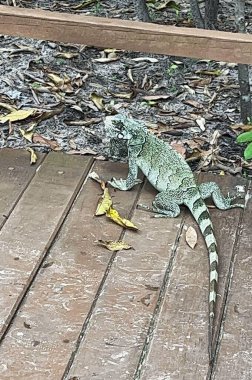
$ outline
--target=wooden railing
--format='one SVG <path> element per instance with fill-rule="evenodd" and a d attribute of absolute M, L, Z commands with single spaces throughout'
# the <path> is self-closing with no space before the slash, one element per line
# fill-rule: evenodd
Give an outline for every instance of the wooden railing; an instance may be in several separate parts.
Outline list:
<path fill-rule="evenodd" d="M 0 34 L 4 34 L 13 36 L 28 37 L 39 39 L 82 44 L 99 47 L 112 47 L 125 50 L 171 55 L 184 57 L 201 58 L 229 62 L 243 63 L 252 64 L 252 35 L 226 32 L 214 31 L 191 28 L 178 27 L 124 20 L 46 11 L 35 9 L 29 9 L 6 6 L 0 6 Z"/>

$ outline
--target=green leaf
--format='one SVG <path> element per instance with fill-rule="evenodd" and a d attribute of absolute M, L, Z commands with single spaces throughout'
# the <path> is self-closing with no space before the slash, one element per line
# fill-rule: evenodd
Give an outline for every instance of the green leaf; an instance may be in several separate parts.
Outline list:
<path fill-rule="evenodd" d="M 252 159 L 252 141 L 246 148 L 244 152 L 244 156 L 246 160 Z"/>
<path fill-rule="evenodd" d="M 237 140 L 238 144 L 239 143 L 249 142 L 252 141 L 252 129 L 251 131 L 245 132 L 239 135 L 236 140 Z"/>

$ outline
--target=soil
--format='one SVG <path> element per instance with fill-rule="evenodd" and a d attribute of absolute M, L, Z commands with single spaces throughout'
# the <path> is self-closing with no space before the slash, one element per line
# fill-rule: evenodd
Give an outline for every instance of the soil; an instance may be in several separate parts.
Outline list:
<path fill-rule="evenodd" d="M 208 170 L 227 171 L 233 174 L 240 173 L 242 167 L 252 167 L 241 158 L 244 148 L 234 141 L 241 129 L 235 129 L 240 120 L 239 111 L 239 88 L 237 74 L 237 65 L 221 62 L 121 51 L 116 51 L 78 45 L 62 44 L 51 42 L 5 36 L 0 36 L 0 116 L 9 112 L 6 105 L 19 109 L 35 108 L 44 112 L 54 111 L 55 116 L 42 118 L 34 129 L 37 134 L 56 144 L 26 141 L 19 130 L 30 128 L 36 119 L 32 116 L 21 122 L 0 124 L 0 147 L 24 148 L 31 147 L 39 151 L 47 151 L 56 147 L 71 154 L 95 154 L 101 159 L 107 155 L 103 121 L 105 116 L 119 112 L 126 112 L 133 117 L 145 120 L 148 127 L 161 138 L 173 143 L 176 149 L 180 145 L 187 150 L 182 152 L 193 167 Z M 81 13 L 99 16 L 136 19 L 133 1 L 107 0 L 89 1 L 90 5 L 85 7 L 88 1 L 53 0 L 21 1 L 15 0 L 18 6 L 55 10 L 65 12 Z M 187 26 L 193 26 L 187 2 L 181 1 L 179 12 L 168 8 L 162 11 L 151 10 L 150 14 L 154 22 Z M 234 30 L 234 1 L 221 2 L 219 21 L 219 30 Z M 12 1 L 0 0 L 1 5 L 13 5 Z M 249 25 L 251 15 L 248 10 L 247 20 Z M 105 57 L 105 62 L 98 61 Z M 249 0 L 248 9 L 252 6 Z"/>

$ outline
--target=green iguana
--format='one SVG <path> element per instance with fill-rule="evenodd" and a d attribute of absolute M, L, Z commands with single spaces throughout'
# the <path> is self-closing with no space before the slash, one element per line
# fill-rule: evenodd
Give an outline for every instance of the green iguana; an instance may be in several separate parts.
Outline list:
<path fill-rule="evenodd" d="M 214 235 L 212 221 L 211 223 L 209 212 L 203 200 L 212 196 L 215 205 L 220 209 L 225 210 L 235 207 L 245 207 L 241 204 L 230 204 L 234 198 L 229 196 L 225 198 L 221 193 L 219 186 L 214 182 L 210 182 L 197 185 L 195 181 L 194 176 L 189 166 L 182 156 L 177 152 L 167 143 L 159 139 L 148 131 L 143 122 L 119 114 L 114 116 L 109 116 L 105 118 L 105 123 L 106 133 L 110 141 L 110 152 L 112 156 L 119 158 L 127 154 L 129 169 L 127 179 L 113 179 L 108 183 L 119 190 L 129 190 L 135 185 L 141 183 L 141 180 L 137 178 L 139 168 L 158 192 L 159 192 L 153 201 L 152 208 L 141 206 L 157 213 L 156 217 L 177 217 L 180 213 L 180 205 L 184 204 L 188 207 L 197 222 L 205 240 L 209 255 L 210 273 L 209 284 L 209 349 L 210 361 L 212 358 L 212 346 L 214 317 L 218 276 L 217 268 L 218 264 L 218 256 L 216 240 Z"/>

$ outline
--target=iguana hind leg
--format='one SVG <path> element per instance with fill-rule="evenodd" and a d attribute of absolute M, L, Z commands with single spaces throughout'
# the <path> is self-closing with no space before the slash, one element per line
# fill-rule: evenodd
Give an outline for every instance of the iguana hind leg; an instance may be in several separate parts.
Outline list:
<path fill-rule="evenodd" d="M 150 207 L 140 204 L 138 205 L 139 207 L 155 213 L 157 213 L 153 216 L 157 218 L 166 217 L 173 217 L 173 218 L 177 217 L 180 213 L 180 209 L 179 205 L 183 203 L 182 196 L 179 191 L 173 192 L 175 191 L 165 191 L 157 194 L 155 198 L 152 203 L 152 207 Z"/>
<path fill-rule="evenodd" d="M 224 197 L 218 185 L 214 182 L 207 182 L 209 183 L 204 183 L 199 185 L 199 190 L 202 198 L 204 199 L 208 198 L 212 196 L 214 203 L 216 207 L 222 210 L 226 210 L 232 208 L 239 207 L 244 208 L 244 204 L 231 204 L 231 202 L 237 197 L 233 196 L 235 197 L 230 196 Z"/>

